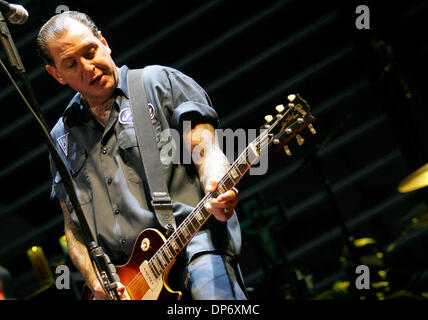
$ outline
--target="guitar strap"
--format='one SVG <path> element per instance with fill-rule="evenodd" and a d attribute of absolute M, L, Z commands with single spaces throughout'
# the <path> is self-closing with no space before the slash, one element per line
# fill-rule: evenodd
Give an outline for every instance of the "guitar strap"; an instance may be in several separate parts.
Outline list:
<path fill-rule="evenodd" d="M 176 225 L 172 210 L 172 202 L 165 181 L 160 158 L 159 150 L 157 146 L 153 127 L 149 112 L 148 103 L 144 85 L 143 74 L 143 69 L 136 69 L 134 70 L 129 70 L 127 76 L 127 81 L 134 126 L 142 162 L 150 195 L 150 203 L 157 219 L 161 226 L 169 232 L 176 230 Z"/>

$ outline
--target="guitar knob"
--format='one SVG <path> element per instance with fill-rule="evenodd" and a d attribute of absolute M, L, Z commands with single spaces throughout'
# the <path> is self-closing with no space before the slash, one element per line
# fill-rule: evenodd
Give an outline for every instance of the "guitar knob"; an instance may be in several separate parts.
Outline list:
<path fill-rule="evenodd" d="M 316 131 L 313 125 L 311 124 L 309 124 L 308 127 L 311 133 L 315 135 L 316 133 Z"/>
<path fill-rule="evenodd" d="M 144 238 L 141 243 L 141 246 L 140 246 L 142 250 L 143 251 L 147 251 L 149 249 L 150 245 L 150 240 L 148 238 Z"/>
<path fill-rule="evenodd" d="M 271 115 L 266 115 L 265 118 L 264 118 L 267 123 L 271 122 L 273 120 L 273 116 Z"/>
<path fill-rule="evenodd" d="M 283 148 L 287 156 L 291 156 L 292 154 L 288 146 L 286 145 L 285 144 Z"/>
<path fill-rule="evenodd" d="M 276 111 L 280 113 L 284 111 L 285 107 L 281 104 L 281 105 L 276 106 Z"/>
<path fill-rule="evenodd" d="M 292 102 L 296 97 L 296 95 L 294 94 L 292 94 L 287 97 L 290 102 Z"/>
<path fill-rule="evenodd" d="M 296 139 L 299 146 L 303 145 L 304 141 L 304 138 L 299 135 L 296 135 Z"/>

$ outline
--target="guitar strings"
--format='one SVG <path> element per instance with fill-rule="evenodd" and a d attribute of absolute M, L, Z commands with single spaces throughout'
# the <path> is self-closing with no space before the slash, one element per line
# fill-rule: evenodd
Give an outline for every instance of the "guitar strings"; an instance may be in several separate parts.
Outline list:
<path fill-rule="evenodd" d="M 203 223 L 198 226 L 196 229 L 191 220 L 195 220 L 196 214 L 202 211 L 206 202 L 211 199 L 216 192 L 212 192 L 205 195 L 205 196 L 179 227 L 175 233 L 163 244 L 155 254 L 149 261 L 149 264 L 152 268 L 154 265 L 154 258 L 162 253 L 172 240 L 180 240 L 181 244 L 183 239 L 179 238 L 180 229 L 187 228 L 187 226 L 191 225 L 195 231 L 194 233 L 199 230 Z M 229 180 L 230 182 L 230 173 L 237 163 L 244 161 L 249 167 L 242 173 L 241 171 L 241 178 L 251 165 L 246 160 L 250 146 L 247 147 L 240 155 L 219 182 L 219 184 L 225 185 L 225 182 Z M 255 143 L 260 144 L 261 140 L 266 138 L 267 134 L 267 131 L 263 131 L 251 144 Z M 190 239 L 188 239 L 184 236 L 185 241 L 182 247 L 184 247 Z M 204 220 L 207 220 L 211 214 L 208 214 L 208 216 L 204 216 Z M 260 151 L 264 151 L 265 145 L 262 145 Z M 177 254 L 174 249 L 173 253 L 177 256 L 180 251 Z M 238 181 L 233 180 L 235 186 Z M 163 264 L 161 267 L 164 268 Z M 170 252 L 173 250 L 169 250 Z"/>
<path fill-rule="evenodd" d="M 205 203 L 213 197 L 214 193 L 210 193 L 205 196 L 197 206 L 189 215 L 183 222 L 179 229 L 186 227 L 191 224 L 196 233 L 200 228 L 203 224 L 196 228 L 194 226 L 191 222 L 196 216 L 197 210 L 201 211 L 204 207 Z M 138 284 L 138 280 L 142 277 L 140 270 L 126 286 L 127 289 L 134 289 L 134 286 Z M 148 262 L 153 272 L 154 262 L 154 258 L 165 248 L 168 243 L 168 241 L 163 244 L 155 254 Z M 249 145 L 244 151 L 237 159 L 234 163 L 239 163 L 239 160 L 247 162 L 246 159 L 248 157 Z M 224 185 L 225 182 L 229 179 L 231 170 L 235 166 L 232 165 L 227 172 L 219 182 Z M 182 247 L 184 247 L 190 239 L 183 242 L 179 237 L 178 232 L 176 232 L 171 239 L 175 241 L 179 239 L 182 244 Z M 264 132 L 259 136 L 255 140 L 257 144 L 261 142 L 261 139 L 264 139 L 263 135 L 266 136 L 266 132 Z M 207 216 L 203 215 L 205 222 L 211 215 L 209 212 Z M 242 173 L 241 171 L 241 178 L 252 164 L 248 164 L 248 168 Z M 164 266 L 161 266 L 160 274 L 162 274 Z M 177 254 L 174 249 L 174 254 L 177 256 L 181 249 Z M 236 185 L 237 182 L 233 184 Z"/>
<path fill-rule="evenodd" d="M 190 225 L 194 228 L 196 233 L 202 225 L 196 228 L 191 222 L 195 218 L 197 213 L 203 209 L 206 202 L 211 199 L 216 192 L 206 194 L 200 202 L 178 228 L 177 231 L 186 227 Z M 244 161 L 248 164 L 248 168 L 242 173 L 241 171 L 241 178 L 251 165 L 246 160 L 250 146 L 247 146 L 245 150 L 238 157 L 232 166 L 228 169 L 226 173 L 219 182 L 219 184 L 224 184 L 230 177 L 230 173 L 235 166 L 235 164 Z M 180 242 L 184 242 L 179 238 L 179 232 L 175 232 L 159 249 L 155 255 L 149 260 L 149 266 L 155 266 L 153 261 L 156 255 L 160 254 L 160 252 L 164 250 L 167 245 L 169 245 L 170 240 L 180 240 Z M 266 138 L 267 135 L 267 131 L 263 131 L 251 144 L 255 143 L 260 144 L 261 140 Z M 184 237 L 185 243 L 181 246 L 184 247 L 189 240 Z M 207 220 L 211 214 L 210 213 L 207 217 L 203 217 Z M 267 146 L 266 145 L 262 145 L 263 149 Z M 178 255 L 174 249 L 174 254 Z M 236 185 L 239 180 L 235 184 L 235 180 L 233 185 Z M 260 149 L 260 151 L 265 151 L 261 149 Z"/>
<path fill-rule="evenodd" d="M 194 226 L 191 222 L 195 218 L 198 211 L 202 212 L 206 202 L 212 199 L 212 198 L 217 192 L 214 191 L 205 195 L 202 199 L 173 234 L 158 250 L 149 260 L 148 263 L 153 273 L 154 260 L 161 252 L 165 251 L 166 246 L 169 245 L 170 240 L 179 240 L 182 245 L 178 252 L 173 251 L 174 255 L 176 256 L 192 238 L 188 239 L 184 236 L 185 241 L 183 242 L 179 237 L 179 231 L 185 227 L 189 226 L 191 223 L 195 234 L 212 214 L 204 210 L 208 214 L 207 216 L 203 215 L 205 221 L 196 228 Z M 249 148 L 253 144 L 259 145 L 268 135 L 268 130 L 261 133 L 254 141 L 250 143 L 229 168 L 226 173 L 218 183 L 223 185 L 228 180 L 230 180 L 230 172 L 234 169 L 235 165 L 244 161 L 248 166 L 244 172 L 239 171 L 241 176 L 237 182 L 233 179 L 233 186 L 235 186 L 253 164 L 247 162 Z M 137 281 L 142 276 L 141 272 L 139 271 L 128 284 L 125 288 L 130 288 L 139 283 Z M 262 144 L 259 150 L 260 150 L 259 154 L 265 151 L 270 144 Z M 166 267 L 160 264 L 161 269 L 159 273 L 161 275 Z M 291 109 L 288 109 L 281 118 L 282 119 Z M 281 119 L 276 119 L 275 126 L 280 120 Z"/>
<path fill-rule="evenodd" d="M 174 233 L 159 249 L 155 254 L 149 261 L 150 267 L 154 266 L 154 259 L 160 252 L 164 251 L 165 247 L 169 245 L 170 239 L 175 240 L 179 239 L 181 243 L 182 242 L 179 236 L 179 230 L 190 225 L 195 229 L 194 225 L 190 223 L 195 218 L 198 211 L 202 211 L 202 209 L 207 201 L 211 199 L 216 192 L 212 192 L 205 195 L 204 197 L 191 213 L 187 216 L 183 222 Z M 241 161 L 245 161 L 249 165 L 243 173 L 241 171 L 241 178 L 237 181 L 233 180 L 234 184 L 232 185 L 236 185 L 242 177 L 249 169 L 252 165 L 251 163 L 248 163 L 246 159 L 248 158 L 249 154 L 248 152 L 251 145 L 252 144 L 260 145 L 261 141 L 267 137 L 269 133 L 269 129 L 261 133 L 254 141 L 249 144 L 246 148 L 238 157 L 233 164 L 219 182 L 219 184 L 225 185 L 224 184 L 230 177 L 230 173 L 237 163 L 241 163 Z M 282 119 L 286 115 L 291 111 L 290 107 L 281 117 L 276 119 L 274 125 L 277 125 Z M 261 145 L 259 154 L 265 151 L 269 145 L 268 143 Z M 184 236 L 185 242 L 183 246 L 189 242 L 191 238 L 187 240 Z M 197 229 L 196 227 L 195 234 L 203 224 L 202 222 Z M 211 215 L 209 212 L 208 216 L 204 217 L 206 221 Z M 176 256 L 182 250 L 180 249 L 178 253 L 173 252 Z M 163 266 L 160 267 L 164 268 Z"/>

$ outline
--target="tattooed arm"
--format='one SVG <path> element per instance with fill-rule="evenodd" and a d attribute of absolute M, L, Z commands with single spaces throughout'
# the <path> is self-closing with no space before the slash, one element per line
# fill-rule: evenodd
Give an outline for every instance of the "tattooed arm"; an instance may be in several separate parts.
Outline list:
<path fill-rule="evenodd" d="M 209 124 L 198 124 L 190 131 L 184 132 L 184 139 L 186 147 L 191 151 L 192 159 L 196 166 L 199 174 L 201 184 L 206 193 L 215 191 L 220 180 L 224 175 L 229 167 L 229 163 L 227 158 L 219 146 L 214 127 Z M 225 192 L 206 204 L 206 209 L 216 217 L 220 221 L 227 221 L 233 215 L 233 211 L 238 202 L 237 195 L 237 191 L 235 188 Z"/>
<path fill-rule="evenodd" d="M 73 263 L 84 278 L 88 286 L 91 290 L 96 300 L 102 300 L 106 299 L 104 290 L 94 270 L 88 251 L 84 242 L 83 235 L 81 231 L 71 220 L 70 214 L 64 202 L 60 199 L 60 205 L 62 209 L 64 216 L 65 234 L 66 236 L 69 255 Z M 124 286 L 120 282 L 117 289 L 120 296 L 124 292 Z"/>

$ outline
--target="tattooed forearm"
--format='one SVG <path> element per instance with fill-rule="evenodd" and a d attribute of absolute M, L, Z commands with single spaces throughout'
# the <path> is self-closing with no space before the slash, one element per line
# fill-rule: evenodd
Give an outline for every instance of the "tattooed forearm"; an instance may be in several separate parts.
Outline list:
<path fill-rule="evenodd" d="M 226 172 L 229 166 L 227 158 L 219 146 L 215 133 L 214 127 L 209 124 L 198 124 L 189 132 L 185 133 L 185 141 L 187 141 L 187 146 L 190 151 L 191 149 L 192 159 L 198 171 L 202 187 L 205 188 L 209 180 L 213 178 L 220 179 Z"/>
<path fill-rule="evenodd" d="M 72 222 L 70 214 L 64 202 L 61 199 L 60 203 L 64 216 L 65 235 L 66 235 L 68 249 L 70 257 L 73 263 L 82 275 L 86 280 L 90 288 L 97 284 L 98 280 L 96 275 L 93 269 L 92 263 L 84 241 L 82 233 L 78 227 Z"/>

